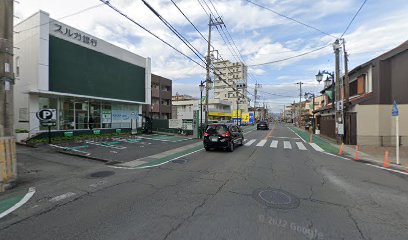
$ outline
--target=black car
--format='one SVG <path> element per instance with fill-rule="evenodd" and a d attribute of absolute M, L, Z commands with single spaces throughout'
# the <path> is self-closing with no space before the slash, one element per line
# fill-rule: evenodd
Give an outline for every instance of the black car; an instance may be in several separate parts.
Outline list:
<path fill-rule="evenodd" d="M 229 124 L 222 123 L 218 124 L 212 124 L 208 125 L 204 133 L 204 137 L 203 141 L 204 147 L 208 152 L 211 148 L 215 148 L 227 150 L 231 152 L 234 150 L 235 146 L 239 145 L 239 146 L 243 145 L 244 137 L 242 132 L 240 128 L 234 124 Z"/>
<path fill-rule="evenodd" d="M 269 126 L 267 122 L 263 121 L 262 121 L 258 123 L 257 126 L 257 130 L 263 129 L 264 130 L 269 130 Z"/>

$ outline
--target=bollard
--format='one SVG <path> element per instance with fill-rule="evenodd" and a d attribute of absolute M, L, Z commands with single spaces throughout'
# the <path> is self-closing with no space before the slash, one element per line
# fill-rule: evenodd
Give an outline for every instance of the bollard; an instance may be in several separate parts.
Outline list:
<path fill-rule="evenodd" d="M 344 143 L 342 143 L 339 149 L 339 151 L 338 155 L 342 156 L 343 152 L 343 149 Z"/>
<path fill-rule="evenodd" d="M 384 168 L 389 168 L 389 152 L 387 151 L 385 151 L 383 165 Z"/>
<path fill-rule="evenodd" d="M 358 145 L 356 145 L 356 150 L 354 160 L 358 161 L 359 160 L 358 149 Z"/>

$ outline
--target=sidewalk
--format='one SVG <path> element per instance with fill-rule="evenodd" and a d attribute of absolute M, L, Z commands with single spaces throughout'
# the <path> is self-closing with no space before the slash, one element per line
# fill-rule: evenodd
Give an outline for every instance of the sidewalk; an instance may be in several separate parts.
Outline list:
<path fill-rule="evenodd" d="M 358 155 L 360 161 L 366 161 L 381 166 L 383 165 L 385 151 L 388 151 L 389 153 L 390 166 L 398 170 L 407 171 L 408 169 L 408 147 L 400 147 L 400 165 L 396 165 L 396 160 L 395 153 L 396 155 L 395 147 L 362 146 L 358 145 L 359 149 Z M 332 154 L 338 155 L 340 147 L 336 142 L 323 136 L 317 135 L 313 135 L 313 142 L 320 146 L 325 151 Z M 350 145 L 344 145 L 343 150 L 343 157 L 354 158 L 356 151 L 356 146 Z M 302 129 L 292 126 L 287 126 L 291 129 L 307 142 L 309 143 L 310 133 Z"/>

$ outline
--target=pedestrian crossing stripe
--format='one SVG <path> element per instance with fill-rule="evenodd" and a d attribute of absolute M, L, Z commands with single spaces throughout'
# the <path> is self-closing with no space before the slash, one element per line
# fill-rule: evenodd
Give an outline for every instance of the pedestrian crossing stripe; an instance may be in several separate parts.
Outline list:
<path fill-rule="evenodd" d="M 260 146 L 261 147 L 265 145 L 267 140 L 264 139 L 260 141 L 256 146 Z"/>
<path fill-rule="evenodd" d="M 272 140 L 271 144 L 270 145 L 271 148 L 277 148 L 278 144 L 278 141 L 276 140 Z"/>
<path fill-rule="evenodd" d="M 256 140 L 257 139 L 253 139 L 249 141 L 244 145 L 247 146 L 251 146 Z"/>
<path fill-rule="evenodd" d="M 284 149 L 292 149 L 292 147 L 289 141 L 284 141 Z"/>
<path fill-rule="evenodd" d="M 302 142 L 296 142 L 297 147 L 298 145 L 299 150 L 307 150 L 305 146 L 304 146 Z"/>
<path fill-rule="evenodd" d="M 288 150 L 292 150 L 294 149 L 290 141 L 286 141 L 272 140 L 269 146 L 271 148 L 273 148 L 277 149 L 279 145 L 279 142 L 283 142 L 283 149 Z M 304 144 L 303 142 L 297 141 L 296 140 L 295 144 L 298 150 L 304 151 L 308 150 Z M 245 144 L 244 145 L 248 147 L 254 144 L 257 140 L 258 139 L 246 139 L 244 140 Z M 268 140 L 267 139 L 258 140 L 260 141 L 255 144 L 256 147 L 264 147 L 267 143 Z M 315 150 L 321 152 L 325 151 L 324 150 L 314 143 L 311 143 L 310 146 Z M 279 146 L 282 147 L 282 145 Z"/>

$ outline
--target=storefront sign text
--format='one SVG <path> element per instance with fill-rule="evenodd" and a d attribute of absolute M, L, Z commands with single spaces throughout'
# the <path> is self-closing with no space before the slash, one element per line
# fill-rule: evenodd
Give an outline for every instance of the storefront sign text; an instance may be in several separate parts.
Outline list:
<path fill-rule="evenodd" d="M 74 39 L 89 45 L 96 47 L 97 45 L 97 40 L 90 37 L 84 34 L 77 32 L 76 31 L 64 26 L 57 23 L 55 23 L 54 26 L 55 26 L 54 31 L 59 33 L 70 38 Z"/>

